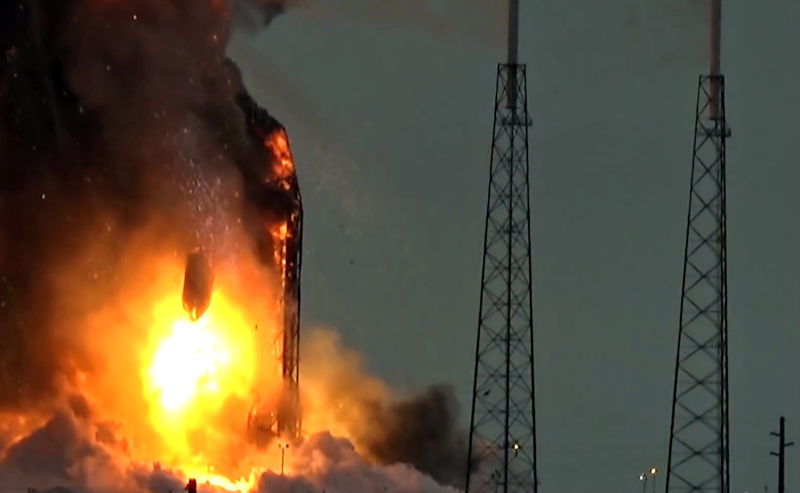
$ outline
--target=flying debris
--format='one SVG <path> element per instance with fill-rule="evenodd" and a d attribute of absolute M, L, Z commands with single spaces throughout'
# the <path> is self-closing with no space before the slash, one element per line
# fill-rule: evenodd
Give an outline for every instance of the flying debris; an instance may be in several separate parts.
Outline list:
<path fill-rule="evenodd" d="M 205 312 L 209 306 L 213 288 L 214 276 L 211 266 L 206 256 L 200 250 L 196 250 L 187 255 L 182 296 L 183 307 L 193 321 L 198 320 Z"/>

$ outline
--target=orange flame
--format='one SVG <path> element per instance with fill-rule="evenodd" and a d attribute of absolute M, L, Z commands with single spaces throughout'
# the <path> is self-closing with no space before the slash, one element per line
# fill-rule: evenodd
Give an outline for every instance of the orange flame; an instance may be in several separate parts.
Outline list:
<path fill-rule="evenodd" d="M 287 180 L 292 177 L 295 171 L 294 163 L 287 136 L 285 130 L 279 129 L 268 136 L 265 140 L 264 144 L 266 148 L 270 150 L 275 158 L 276 163 L 274 171 L 275 175 L 281 180 L 285 181 L 284 188 L 288 189 L 290 185 Z"/>
<path fill-rule="evenodd" d="M 256 367 L 255 333 L 252 327 L 221 292 L 216 292 L 207 313 L 198 322 L 191 322 L 175 303 L 173 297 L 168 297 L 154 309 L 156 323 L 151 329 L 151 344 L 145 351 L 145 360 L 149 362 L 143 376 L 146 398 L 150 404 L 152 423 L 173 444 L 182 441 L 187 429 L 202 425 L 203 415 L 217 411 L 223 402 L 230 397 L 247 398 L 255 382 Z"/>
<path fill-rule="evenodd" d="M 181 255 L 140 254 L 131 256 L 131 266 L 126 271 L 126 288 L 119 298 L 109 300 L 88 318 L 82 336 L 92 368 L 83 379 L 73 378 L 73 383 L 96 407 L 100 416 L 111 417 L 122 426 L 119 432 L 127 444 L 124 453 L 130 460 L 146 463 L 159 460 L 163 466 L 197 479 L 199 484 L 209 483 L 232 491 L 248 491 L 254 486 L 262 470 L 280 470 L 280 451 L 276 447 L 260 448 L 249 438 L 247 426 L 248 414 L 257 396 L 269 404 L 281 390 L 280 362 L 273 344 L 278 332 L 278 311 L 267 301 L 279 290 L 274 274 L 266 273 L 255 258 L 247 253 L 232 266 L 220 266 L 208 311 L 194 323 L 183 310 L 181 299 L 183 260 Z"/>

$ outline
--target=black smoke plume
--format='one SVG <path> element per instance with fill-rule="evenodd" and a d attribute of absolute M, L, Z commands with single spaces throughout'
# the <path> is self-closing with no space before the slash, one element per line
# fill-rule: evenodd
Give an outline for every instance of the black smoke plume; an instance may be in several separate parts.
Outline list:
<path fill-rule="evenodd" d="M 454 397 L 452 387 L 439 385 L 429 388 L 420 394 L 392 403 L 388 406 L 372 405 L 370 433 L 365 439 L 365 445 L 370 454 L 382 463 L 407 463 L 428 474 L 441 483 L 463 488 L 466 476 L 467 445 L 465 433 L 456 426 L 458 419 L 458 404 Z"/>
<path fill-rule="evenodd" d="M 116 265 L 122 251 L 143 231 L 189 250 L 198 245 L 219 253 L 238 249 L 232 226 L 240 222 L 250 234 L 251 248 L 267 261 L 268 239 L 263 233 L 264 216 L 280 216 L 296 205 L 293 196 L 277 185 L 271 173 L 273 156 L 264 148 L 263 138 L 281 125 L 247 95 L 235 66 L 224 57 L 229 15 L 227 2 L 214 0 L 68 0 L 52 2 L 34 1 L 2 2 L 0 11 L 0 299 L 0 408 L 30 406 L 46 401 L 83 362 L 69 322 L 126 285 Z M 72 299 L 59 283 L 65 276 L 85 286 L 80 300 Z"/>
<path fill-rule="evenodd" d="M 458 405 L 451 386 L 439 385 L 398 397 L 381 381 L 369 375 L 359 354 L 345 347 L 336 333 L 330 330 L 318 329 L 304 337 L 301 381 L 313 389 L 314 398 L 308 406 L 308 421 L 316 424 L 317 419 L 331 429 L 344 428 L 358 450 L 366 456 L 379 463 L 402 463 L 411 465 L 442 483 L 461 488 L 466 478 L 467 454 L 466 432 L 459 427 Z M 320 402 L 321 413 L 312 407 Z"/>

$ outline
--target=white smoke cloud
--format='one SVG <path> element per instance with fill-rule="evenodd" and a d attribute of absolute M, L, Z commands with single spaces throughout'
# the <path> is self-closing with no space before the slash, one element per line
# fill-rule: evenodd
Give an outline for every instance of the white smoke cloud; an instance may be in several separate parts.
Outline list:
<path fill-rule="evenodd" d="M 0 484 L 9 491 L 23 491 L 28 488 L 55 493 L 180 493 L 188 480 L 180 472 L 166 469 L 157 464 L 143 464 L 130 460 L 126 454 L 127 442 L 117 436 L 112 423 L 98 421 L 86 403 L 78 397 L 72 403 L 62 407 L 44 424 L 3 452 L 0 462 Z M 312 436 L 296 448 L 287 450 L 286 463 L 291 473 L 284 476 L 276 472 L 263 472 L 255 487 L 254 493 L 367 493 L 375 492 L 398 493 L 457 493 L 457 489 L 439 484 L 430 477 L 405 464 L 375 465 L 362 458 L 348 440 L 323 432 Z M 198 493 L 224 493 L 223 489 L 207 484 L 198 484 Z"/>
<path fill-rule="evenodd" d="M 291 464 L 295 475 L 290 477 L 282 477 L 273 473 L 266 473 L 261 476 L 258 486 L 258 493 L 307 492 L 345 493 L 372 492 L 401 493 L 456 493 L 457 489 L 439 484 L 431 478 L 404 464 L 398 464 L 383 466 L 371 464 L 363 459 L 348 440 L 335 437 L 326 431 L 312 436 L 291 456 Z"/>

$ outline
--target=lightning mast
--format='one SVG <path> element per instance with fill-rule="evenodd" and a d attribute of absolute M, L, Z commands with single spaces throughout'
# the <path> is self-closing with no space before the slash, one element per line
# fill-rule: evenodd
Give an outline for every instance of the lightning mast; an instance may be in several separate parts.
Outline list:
<path fill-rule="evenodd" d="M 518 63 L 517 46 L 519 0 L 509 0 L 507 61 L 498 65 L 497 74 L 490 172 L 485 223 L 484 248 L 470 428 L 468 467 L 466 482 L 466 493 L 535 493 L 537 489 L 533 357 L 532 297 L 528 139 L 531 125 L 527 109 L 526 65 Z"/>
<path fill-rule="evenodd" d="M 679 337 L 675 367 L 669 452 L 666 485 L 666 492 L 730 493 L 730 470 L 727 310 L 726 194 L 726 139 L 731 135 L 726 121 L 724 97 L 724 77 L 720 70 L 721 34 L 721 0 L 710 0 L 710 73 L 699 77 L 696 107 L 695 127 L 680 310 Z"/>

